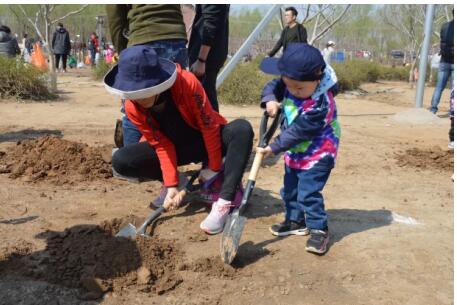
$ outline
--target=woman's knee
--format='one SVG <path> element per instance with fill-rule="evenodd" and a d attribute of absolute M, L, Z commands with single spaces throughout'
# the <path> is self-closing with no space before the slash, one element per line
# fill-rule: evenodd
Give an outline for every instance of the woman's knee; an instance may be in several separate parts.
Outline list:
<path fill-rule="evenodd" d="M 236 137 L 239 137 L 247 140 L 252 142 L 254 135 L 253 129 L 251 125 L 247 120 L 243 119 L 237 119 L 230 123 L 233 124 L 231 130 L 232 134 Z"/>
<path fill-rule="evenodd" d="M 122 149 L 119 149 L 113 154 L 112 159 L 112 166 L 116 172 L 122 175 L 126 175 L 126 174 L 129 170 L 129 162 L 127 154 L 126 154 L 124 149 L 120 148 Z"/>

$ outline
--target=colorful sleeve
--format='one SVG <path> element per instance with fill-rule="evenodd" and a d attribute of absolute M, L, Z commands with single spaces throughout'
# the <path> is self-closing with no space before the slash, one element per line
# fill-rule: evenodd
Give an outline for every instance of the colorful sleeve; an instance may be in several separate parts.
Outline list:
<path fill-rule="evenodd" d="M 164 135 L 158 130 L 154 130 L 152 126 L 148 122 L 146 115 L 143 114 L 132 101 L 126 99 L 125 106 L 125 110 L 127 115 L 130 120 L 138 129 L 150 145 L 153 146 L 159 159 L 163 178 L 164 186 L 168 187 L 173 186 L 178 186 L 177 158 L 174 144 Z"/>
<path fill-rule="evenodd" d="M 264 108 L 266 107 L 266 103 L 269 101 L 275 100 L 279 102 L 283 100 L 286 87 L 284 83 L 281 79 L 277 78 L 272 80 L 266 84 L 262 92 L 261 97 L 261 107 Z"/>

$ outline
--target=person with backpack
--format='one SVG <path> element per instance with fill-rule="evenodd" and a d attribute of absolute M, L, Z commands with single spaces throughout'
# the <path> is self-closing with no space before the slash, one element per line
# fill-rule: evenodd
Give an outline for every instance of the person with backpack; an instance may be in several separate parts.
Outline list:
<path fill-rule="evenodd" d="M 440 50 L 441 60 L 439 65 L 439 69 L 438 73 L 436 86 L 432 97 L 431 104 L 429 109 L 432 113 L 436 114 L 442 93 L 450 77 L 452 84 L 454 77 L 454 20 L 451 20 L 443 25 L 440 32 Z"/>
<path fill-rule="evenodd" d="M 283 48 L 283 52 L 284 52 L 288 44 L 292 42 L 298 42 L 307 43 L 307 32 L 305 27 L 301 24 L 297 23 L 296 19 L 299 12 L 293 7 L 287 7 L 285 10 L 285 18 L 287 26 L 283 30 L 281 34 L 280 38 L 272 50 L 268 54 L 269 57 L 273 57 L 279 51 L 282 46 Z"/>
<path fill-rule="evenodd" d="M 3 25 L 1 26 L 0 27 L 0 55 L 2 55 L 13 58 L 21 53 L 17 40 L 11 35 L 11 31 L 9 27 L 4 25 Z"/>
<path fill-rule="evenodd" d="M 55 56 L 55 60 L 56 70 L 59 70 L 59 63 L 62 58 L 62 68 L 63 72 L 66 72 L 67 57 L 70 52 L 71 48 L 71 44 L 69 34 L 69 32 L 64 28 L 62 23 L 58 23 L 57 28 L 53 35 L 52 42 L 52 49 Z"/>

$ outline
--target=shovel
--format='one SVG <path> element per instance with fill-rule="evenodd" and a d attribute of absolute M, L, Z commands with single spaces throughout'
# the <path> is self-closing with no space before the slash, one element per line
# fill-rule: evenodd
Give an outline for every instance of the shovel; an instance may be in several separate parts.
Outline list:
<path fill-rule="evenodd" d="M 149 236 L 146 232 L 147 227 L 159 216 L 165 211 L 165 207 L 161 205 L 158 209 L 151 213 L 141 226 L 137 229 L 134 225 L 130 223 L 123 227 L 115 236 L 118 237 L 131 237 L 133 238 L 138 235 L 145 236 Z M 199 171 L 196 171 L 191 177 L 187 183 L 184 189 L 179 192 L 179 195 L 183 197 L 189 192 L 191 191 L 191 188 L 195 180 L 199 175 Z"/>
<path fill-rule="evenodd" d="M 240 206 L 230 214 L 225 224 L 221 239 L 220 252 L 222 259 L 225 264 L 231 264 L 235 257 L 238 249 L 240 240 L 247 217 L 244 214 L 247 204 L 247 203 L 255 185 L 257 175 L 264 155 L 260 153 L 256 153 L 250 172 L 247 184 L 246 185 L 244 194 Z M 259 142 L 258 147 L 266 147 L 276 130 L 282 118 L 282 112 L 280 108 L 267 130 L 269 116 L 265 110 L 261 121 L 259 133 Z"/>

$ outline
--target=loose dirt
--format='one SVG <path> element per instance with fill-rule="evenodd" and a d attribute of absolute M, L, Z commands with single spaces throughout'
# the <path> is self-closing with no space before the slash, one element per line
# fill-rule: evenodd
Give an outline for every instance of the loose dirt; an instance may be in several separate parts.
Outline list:
<path fill-rule="evenodd" d="M 441 171 L 452 172 L 454 167 L 454 155 L 452 150 L 442 150 L 439 146 L 435 146 L 427 149 L 411 148 L 400 154 L 396 155 L 397 163 L 401 168 L 406 166 L 416 168 L 421 170 L 425 169 Z"/>
<path fill-rule="evenodd" d="M 0 166 L 2 173 L 10 173 L 9 177 L 13 179 L 21 178 L 25 181 L 29 182 L 46 181 L 60 185 L 65 184 L 69 184 L 80 181 L 89 181 L 97 179 L 106 179 L 112 177 L 110 164 L 111 156 L 111 145 L 106 145 L 103 147 L 90 147 L 86 144 L 73 142 L 52 136 L 46 136 L 42 138 L 17 142 L 17 145 L 0 154 Z"/>

